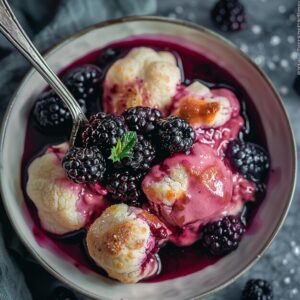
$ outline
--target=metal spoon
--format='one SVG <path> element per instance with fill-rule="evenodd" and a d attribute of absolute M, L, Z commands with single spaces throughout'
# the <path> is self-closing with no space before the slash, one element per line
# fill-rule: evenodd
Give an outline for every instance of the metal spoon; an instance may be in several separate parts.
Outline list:
<path fill-rule="evenodd" d="M 80 127 L 87 119 L 78 103 L 71 94 L 63 83 L 51 69 L 38 51 L 28 37 L 17 20 L 6 0 L 0 0 L 0 30 L 3 34 L 20 52 L 34 67 L 60 97 L 70 111 L 73 121 L 73 125 L 70 140 L 70 146 L 74 145 L 77 132 Z"/>

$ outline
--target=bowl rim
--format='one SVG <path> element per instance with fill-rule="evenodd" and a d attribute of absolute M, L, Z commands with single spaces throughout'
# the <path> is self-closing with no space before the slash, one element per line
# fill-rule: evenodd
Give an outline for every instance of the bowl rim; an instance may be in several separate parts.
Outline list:
<path fill-rule="evenodd" d="M 280 217 L 280 220 L 274 229 L 270 237 L 263 247 L 258 252 L 255 258 L 245 266 L 242 270 L 237 272 L 230 279 L 211 290 L 202 294 L 196 295 L 191 299 L 210 295 L 226 287 L 235 281 L 250 269 L 261 257 L 269 247 L 279 232 L 286 218 L 294 196 L 297 179 L 297 171 L 298 167 L 296 142 L 291 123 L 288 117 L 287 111 L 280 96 L 267 74 L 258 66 L 239 48 L 231 41 L 210 29 L 192 22 L 165 17 L 157 16 L 129 16 L 103 21 L 89 26 L 63 39 L 58 43 L 43 53 L 43 57 L 46 58 L 54 52 L 60 49 L 70 42 L 93 30 L 106 27 L 112 25 L 130 22 L 147 21 L 168 23 L 191 28 L 209 35 L 216 39 L 220 40 L 229 46 L 239 55 L 254 67 L 270 87 L 280 107 L 285 119 L 284 121 L 288 126 L 289 134 L 289 138 L 292 145 L 293 181 L 289 189 L 288 200 Z M 0 193 L 3 200 L 3 204 L 7 216 L 14 230 L 17 234 L 22 242 L 39 263 L 50 273 L 59 280 L 70 286 L 76 290 L 88 296 L 97 299 L 101 299 L 97 295 L 87 290 L 84 290 L 56 271 L 35 251 L 21 234 L 11 218 L 8 205 L 4 199 L 6 198 L 4 192 L 3 168 L 0 164 Z M 31 76 L 36 71 L 32 66 L 28 72 L 27 72 L 10 99 L 1 123 L 0 134 L 0 161 L 2 162 L 3 149 L 8 121 L 11 112 L 16 101 L 16 97 L 19 93 L 20 89 L 25 85 Z"/>

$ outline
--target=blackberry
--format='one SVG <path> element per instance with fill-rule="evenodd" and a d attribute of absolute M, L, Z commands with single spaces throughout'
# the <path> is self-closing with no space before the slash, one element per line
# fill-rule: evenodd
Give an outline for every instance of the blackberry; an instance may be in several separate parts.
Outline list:
<path fill-rule="evenodd" d="M 106 187 L 108 194 L 108 198 L 113 201 L 119 202 L 123 202 L 129 205 L 136 206 L 140 206 L 143 201 L 143 194 L 141 190 L 141 182 L 144 174 L 139 174 L 137 175 L 131 174 L 127 171 L 124 172 L 120 171 L 107 176 L 106 183 L 107 181 Z"/>
<path fill-rule="evenodd" d="M 124 118 L 121 116 L 116 116 L 104 113 L 105 112 L 99 112 L 91 117 L 85 129 L 82 134 L 82 138 L 85 145 L 89 147 L 92 146 L 97 146 L 106 156 L 110 154 L 111 148 L 116 144 L 118 139 L 123 136 L 126 131 Z"/>
<path fill-rule="evenodd" d="M 153 133 L 155 129 L 155 123 L 160 117 L 161 119 L 161 114 L 159 110 L 152 108 L 148 107 L 136 106 L 138 107 L 133 107 L 126 110 L 122 114 L 129 129 L 145 136 L 150 137 Z"/>
<path fill-rule="evenodd" d="M 246 284 L 244 289 L 242 293 L 242 300 L 272 300 L 273 298 L 273 293 L 271 284 L 268 281 L 260 279 L 250 279 Z"/>
<path fill-rule="evenodd" d="M 156 122 L 156 126 L 157 128 L 156 133 L 157 137 L 156 141 L 157 143 L 157 147 L 165 153 L 170 154 L 181 152 L 188 153 L 194 142 L 196 136 L 194 131 L 190 125 L 184 120 L 178 117 L 172 116 L 164 119 L 158 119 Z"/>
<path fill-rule="evenodd" d="M 50 90 L 42 93 L 38 98 L 34 105 L 33 114 L 34 118 L 41 129 L 50 133 L 57 133 L 61 130 L 66 131 L 66 129 L 70 129 L 72 124 L 71 114 L 63 102 L 59 97 L 54 91 Z M 85 113 L 86 109 L 85 101 L 80 99 L 78 102 Z"/>
<path fill-rule="evenodd" d="M 297 75 L 297 76 L 294 81 L 293 86 L 295 91 L 300 95 L 300 75 Z"/>
<path fill-rule="evenodd" d="M 203 227 L 202 234 L 202 244 L 205 249 L 212 255 L 217 256 L 222 256 L 227 254 L 231 252 L 237 248 L 242 237 L 245 231 L 245 227 L 238 216 L 227 216 L 215 222 L 209 223 Z"/>
<path fill-rule="evenodd" d="M 97 65 L 98 64 L 102 67 L 106 67 L 113 63 L 120 55 L 121 54 L 121 50 L 117 48 L 107 48 L 100 56 L 97 61 Z"/>
<path fill-rule="evenodd" d="M 77 183 L 95 183 L 101 181 L 103 177 L 106 167 L 105 161 L 99 149 L 95 146 L 90 148 L 86 148 L 72 147 L 65 155 L 62 161 L 62 165 L 65 170 L 68 177 L 73 181 Z"/>
<path fill-rule="evenodd" d="M 234 169 L 242 174 L 247 178 L 255 182 L 260 181 L 264 178 L 268 171 L 270 166 L 268 156 L 263 148 L 253 143 L 247 142 L 243 142 L 235 140 L 231 142 L 228 146 L 227 151 L 227 155 Z"/>
<path fill-rule="evenodd" d="M 77 100 L 78 101 L 86 101 L 89 110 L 92 110 L 95 105 L 95 102 L 99 99 L 100 95 L 101 88 L 100 84 L 103 77 L 103 71 L 99 67 L 89 64 L 85 64 L 87 65 L 82 65 L 71 70 L 64 76 L 64 82 L 70 91 Z"/>
<path fill-rule="evenodd" d="M 211 17 L 213 21 L 217 26 L 221 30 L 226 32 L 231 31 L 231 32 L 243 30 L 246 26 L 246 18 L 245 9 L 243 5 L 237 0 L 219 0 L 213 8 L 211 12 Z"/>
<path fill-rule="evenodd" d="M 135 145 L 132 152 L 132 156 L 130 157 L 126 157 L 124 158 L 119 162 L 114 163 L 114 167 L 118 169 L 120 168 L 124 168 L 136 171 L 148 171 L 151 167 L 151 165 L 155 157 L 155 149 L 152 144 L 141 135 L 138 135 L 136 144 Z"/>

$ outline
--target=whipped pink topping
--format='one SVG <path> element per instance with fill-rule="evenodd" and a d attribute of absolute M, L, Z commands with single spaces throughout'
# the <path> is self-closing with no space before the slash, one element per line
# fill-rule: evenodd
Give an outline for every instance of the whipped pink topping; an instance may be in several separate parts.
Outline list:
<path fill-rule="evenodd" d="M 181 154 L 177 154 L 165 160 L 162 165 L 155 166 L 145 178 L 142 184 L 144 192 L 153 208 L 162 219 L 171 226 L 181 228 L 190 227 L 191 224 L 197 223 L 197 226 L 219 218 L 230 205 L 232 196 L 233 185 L 232 180 L 232 174 L 230 170 L 217 155 L 216 151 L 205 145 L 195 143 L 189 155 Z M 174 171 L 179 165 L 181 169 L 178 172 Z M 196 231 L 193 225 L 190 229 L 195 233 Z M 196 232 L 194 236 L 199 237 Z M 180 183 L 179 189 L 178 182 Z"/>
<path fill-rule="evenodd" d="M 152 208 L 156 213 L 171 229 L 172 233 L 168 239 L 179 246 L 192 244 L 199 239 L 201 227 L 207 223 L 215 221 L 227 215 L 234 215 L 239 214 L 242 210 L 244 203 L 248 201 L 254 201 L 256 188 L 254 184 L 238 174 L 232 174 L 231 167 L 226 165 L 213 148 L 200 143 L 195 143 L 189 155 L 181 154 L 177 154 L 167 159 L 160 165 L 154 166 L 144 180 L 142 186 Z"/>

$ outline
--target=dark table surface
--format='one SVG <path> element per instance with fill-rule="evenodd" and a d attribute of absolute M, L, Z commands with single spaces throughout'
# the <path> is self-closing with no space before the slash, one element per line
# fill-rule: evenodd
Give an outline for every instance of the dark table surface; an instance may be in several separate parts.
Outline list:
<path fill-rule="evenodd" d="M 246 31 L 224 35 L 235 43 L 257 63 L 268 74 L 283 98 L 286 107 L 294 128 L 298 151 L 300 146 L 300 98 L 293 89 L 292 85 L 297 73 L 297 60 L 299 56 L 297 52 L 297 0 L 253 0 L 244 2 L 247 10 L 248 26 Z M 300 299 L 300 224 L 297 220 L 300 209 L 300 186 L 299 179 L 293 203 L 284 225 L 276 239 L 258 263 L 248 272 L 234 283 L 218 293 L 207 298 L 211 300 L 240 300 L 240 293 L 246 280 L 250 278 L 263 278 L 271 281 L 274 287 L 275 300 Z M 200 24 L 217 31 L 209 18 L 209 11 L 216 0 L 160 0 L 158 4 L 158 15 L 187 20 Z M 37 264 L 30 261 L 19 260 L 23 269 L 27 272 L 28 284 L 31 289 L 35 299 L 44 299 L 48 289 L 60 284 Z M 36 278 L 39 278 L 39 290 L 36 289 Z M 88 299 L 83 296 L 79 299 Z"/>

